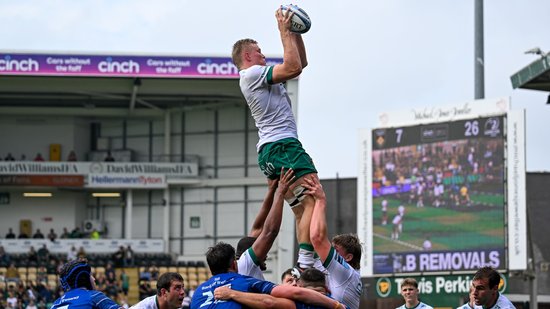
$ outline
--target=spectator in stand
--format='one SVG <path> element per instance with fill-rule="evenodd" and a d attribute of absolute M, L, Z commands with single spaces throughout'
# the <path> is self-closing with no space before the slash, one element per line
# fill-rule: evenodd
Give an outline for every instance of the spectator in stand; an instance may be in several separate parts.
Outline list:
<path fill-rule="evenodd" d="M 117 299 L 118 295 L 118 284 L 114 270 L 113 271 L 113 272 L 106 273 L 106 287 L 105 294 L 109 297 L 113 299 Z"/>
<path fill-rule="evenodd" d="M 53 296 L 51 292 L 47 287 L 46 282 L 40 282 L 40 280 L 37 284 L 37 292 L 39 300 L 39 308 L 42 304 L 45 307 L 47 303 L 51 303 L 53 300 Z"/>
<path fill-rule="evenodd" d="M 0 246 L 0 265 L 4 266 L 8 266 L 10 262 L 10 257 L 5 251 L 4 247 L 2 246 Z"/>
<path fill-rule="evenodd" d="M 82 233 L 80 231 L 79 227 L 75 227 L 72 231 L 69 236 L 69 238 L 76 239 L 78 239 L 82 238 Z"/>
<path fill-rule="evenodd" d="M 25 154 L 21 154 L 20 162 L 21 161 L 27 161 L 26 155 Z"/>
<path fill-rule="evenodd" d="M 50 260 L 46 267 L 47 273 L 48 274 L 57 274 L 58 270 L 58 265 L 56 261 L 57 260 L 51 259 Z M 70 261 L 69 259 L 68 261 Z"/>
<path fill-rule="evenodd" d="M 39 249 L 37 253 L 38 257 L 38 262 L 42 264 L 46 264 L 50 257 L 50 253 L 45 243 L 43 246 Z"/>
<path fill-rule="evenodd" d="M 141 280 L 139 286 L 139 297 L 140 301 L 152 295 L 153 295 L 153 291 L 150 285 L 149 281 L 145 280 Z"/>
<path fill-rule="evenodd" d="M 15 239 L 16 237 L 17 236 L 13 233 L 12 228 L 9 228 L 9 230 L 5 237 L 7 239 Z"/>
<path fill-rule="evenodd" d="M 77 157 L 75 152 L 73 149 L 69 154 L 67 160 L 68 161 L 72 162 L 77 161 Z"/>
<path fill-rule="evenodd" d="M 123 267 L 124 263 L 124 261 L 125 251 L 123 246 L 119 246 L 119 249 L 113 254 L 113 258 L 116 267 Z"/>
<path fill-rule="evenodd" d="M 27 304 L 26 309 L 38 309 L 38 308 L 35 303 L 35 300 L 34 299 L 30 299 L 28 305 Z"/>
<path fill-rule="evenodd" d="M 8 295 L 7 300 L 8 308 L 19 308 L 17 307 L 18 303 L 18 299 L 15 294 L 15 292 L 10 290 L 9 292 L 8 290 Z"/>
<path fill-rule="evenodd" d="M 114 162 L 115 160 L 110 151 L 108 151 L 104 161 L 107 162 Z"/>
<path fill-rule="evenodd" d="M 81 246 L 78 251 L 77 256 L 77 258 L 82 259 L 86 258 L 86 253 L 83 247 Z"/>
<path fill-rule="evenodd" d="M 15 159 L 12 155 L 11 153 L 8 153 L 4 160 L 7 161 L 15 161 Z"/>
<path fill-rule="evenodd" d="M 112 274 L 116 279 L 116 273 L 111 262 L 109 262 L 106 264 L 105 271 L 105 275 L 107 278 Z"/>
<path fill-rule="evenodd" d="M 53 242 L 57 239 L 57 235 L 54 230 L 53 228 L 52 228 L 47 236 L 49 240 Z"/>
<path fill-rule="evenodd" d="M 5 276 L 7 282 L 8 281 L 13 281 L 18 282 L 20 277 L 20 275 L 14 263 L 12 262 L 8 268 L 7 268 Z"/>
<path fill-rule="evenodd" d="M 94 228 L 92 232 L 90 234 L 90 239 L 100 239 L 100 234 L 97 230 L 97 229 Z"/>
<path fill-rule="evenodd" d="M 45 161 L 41 154 L 42 153 L 37 153 L 36 158 L 35 156 L 34 161 L 41 162 Z"/>
<path fill-rule="evenodd" d="M 142 281 L 150 281 L 151 279 L 151 273 L 149 267 L 146 266 L 143 270 L 144 271 L 141 271 L 139 275 L 139 279 Z"/>
<path fill-rule="evenodd" d="M 73 244 L 67 254 L 67 261 L 70 261 L 76 259 L 78 255 L 78 252 L 74 245 Z"/>
<path fill-rule="evenodd" d="M 36 275 L 36 280 L 38 283 L 43 282 L 47 282 L 48 269 L 43 265 L 38 267 Z M 55 274 L 56 267 L 54 267 L 54 269 L 53 273 Z M 50 262 L 50 264 L 52 260 L 53 261 L 52 259 Z"/>
<path fill-rule="evenodd" d="M 158 280 L 159 276 L 159 268 L 158 270 L 157 266 L 153 265 L 151 268 L 151 280 Z"/>
<path fill-rule="evenodd" d="M 18 239 L 28 239 L 29 237 L 29 235 L 22 231 L 21 232 L 18 237 Z"/>
<path fill-rule="evenodd" d="M 104 273 L 97 273 L 95 277 L 96 288 L 99 292 L 100 291 L 104 292 L 106 288 L 106 277 Z"/>
<path fill-rule="evenodd" d="M 121 291 L 123 292 L 126 297 L 128 294 L 130 284 L 130 280 L 128 274 L 126 274 L 124 269 L 121 269 L 120 280 Z"/>
<path fill-rule="evenodd" d="M 61 233 L 60 237 L 61 239 L 65 239 L 70 238 L 70 234 L 65 226 L 63 229 L 62 235 Z"/>
<path fill-rule="evenodd" d="M 133 250 L 130 245 L 128 245 L 125 251 L 124 258 L 124 267 L 130 267 L 134 266 L 134 254 Z"/>
<path fill-rule="evenodd" d="M 28 261 L 31 262 L 38 263 L 38 256 L 37 252 L 34 247 L 35 246 L 30 246 L 30 248 L 28 254 Z"/>
<path fill-rule="evenodd" d="M 37 229 L 34 235 L 33 234 L 33 239 L 44 239 L 44 235 L 41 233 L 40 229 Z"/>

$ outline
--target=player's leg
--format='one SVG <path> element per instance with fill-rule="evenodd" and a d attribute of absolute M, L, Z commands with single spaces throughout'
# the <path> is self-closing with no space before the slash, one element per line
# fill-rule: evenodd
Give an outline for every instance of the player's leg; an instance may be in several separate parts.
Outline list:
<path fill-rule="evenodd" d="M 304 177 L 317 177 L 317 172 L 310 156 L 306 153 L 301 144 L 297 139 L 289 138 L 265 145 L 261 150 L 258 157 L 260 166 L 266 175 L 271 178 L 278 177 L 281 167 L 294 169 L 296 181 L 290 187 L 285 195 L 285 199 L 290 206 L 295 216 L 297 239 L 300 247 L 298 263 L 301 268 L 305 268 L 312 267 L 314 261 L 313 257 L 314 253 L 309 236 L 310 225 L 314 204 L 314 199 L 304 193 L 305 189 L 302 185 Z"/>
<path fill-rule="evenodd" d="M 302 200 L 301 198 L 299 205 L 292 207 L 292 209 L 295 215 L 296 225 L 296 235 L 299 246 L 298 261 L 298 266 L 302 269 L 313 267 L 314 259 L 314 249 L 310 239 L 310 226 L 315 200 L 310 196 L 305 196 Z M 306 174 L 298 179 L 291 187 L 288 191 L 287 200 L 288 201 L 296 198 L 292 189 L 301 187 L 304 177 L 313 177 L 317 178 L 317 174 Z M 295 193 L 298 190 L 294 190 Z"/>

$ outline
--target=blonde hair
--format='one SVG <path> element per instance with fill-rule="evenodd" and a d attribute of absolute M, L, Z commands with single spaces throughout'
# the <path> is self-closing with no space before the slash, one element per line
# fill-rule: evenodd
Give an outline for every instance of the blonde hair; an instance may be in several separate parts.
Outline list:
<path fill-rule="evenodd" d="M 257 44 L 257 41 L 254 40 L 249 38 L 244 38 L 246 39 L 241 39 L 234 43 L 232 51 L 232 60 L 235 65 L 239 70 L 242 65 L 242 57 L 241 55 L 244 49 L 253 44 Z"/>

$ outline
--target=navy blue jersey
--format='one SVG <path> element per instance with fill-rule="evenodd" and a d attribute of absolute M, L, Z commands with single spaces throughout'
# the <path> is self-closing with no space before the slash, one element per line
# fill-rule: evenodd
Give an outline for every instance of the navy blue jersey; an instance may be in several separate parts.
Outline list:
<path fill-rule="evenodd" d="M 120 308 L 120 306 L 101 292 L 94 290 L 88 290 L 81 288 L 72 289 L 67 292 L 61 297 L 55 300 L 51 309 L 87 309 L 91 308 L 96 309 L 115 309 Z"/>
<path fill-rule="evenodd" d="M 276 285 L 272 282 L 260 280 L 252 277 L 241 275 L 237 273 L 224 273 L 213 276 L 207 281 L 198 286 L 193 296 L 191 304 L 191 309 L 222 308 L 242 308 L 241 305 L 233 301 L 215 300 L 214 297 L 214 290 L 218 287 L 223 286 L 227 286 L 234 290 L 245 292 L 252 292 L 257 293 L 270 294 L 272 290 Z"/>

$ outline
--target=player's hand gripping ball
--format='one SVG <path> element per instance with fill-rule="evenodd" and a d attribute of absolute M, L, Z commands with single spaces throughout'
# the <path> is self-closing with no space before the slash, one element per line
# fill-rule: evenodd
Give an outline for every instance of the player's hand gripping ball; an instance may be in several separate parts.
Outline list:
<path fill-rule="evenodd" d="M 308 15 L 304 10 L 293 4 L 283 5 L 281 7 L 283 15 L 284 14 L 288 13 L 285 11 L 290 10 L 290 12 L 294 12 L 294 15 L 292 16 L 291 25 L 290 31 L 296 33 L 301 34 L 305 33 L 309 31 L 311 27 L 311 20 Z"/>

